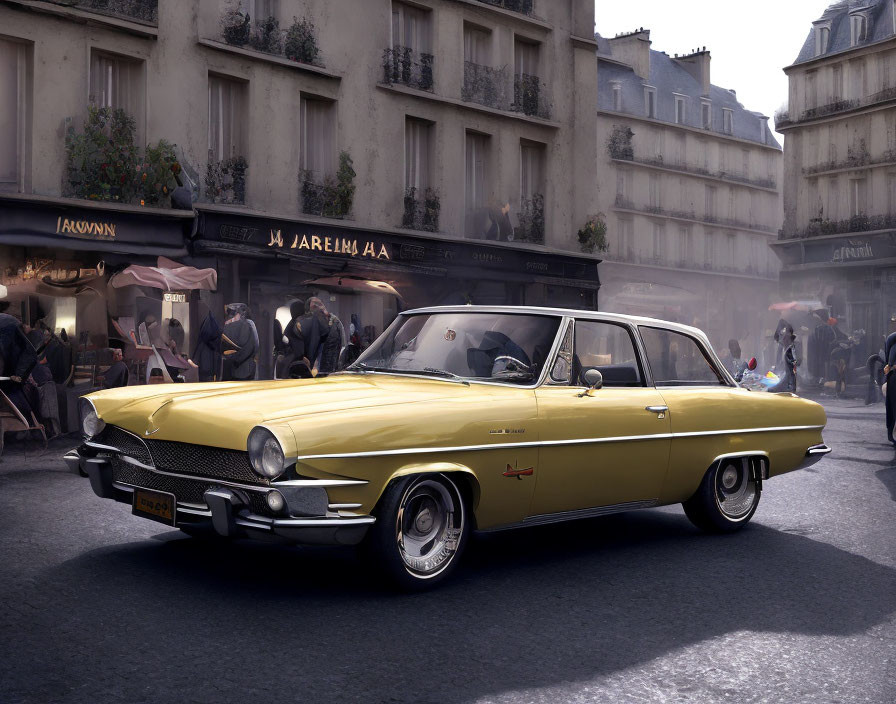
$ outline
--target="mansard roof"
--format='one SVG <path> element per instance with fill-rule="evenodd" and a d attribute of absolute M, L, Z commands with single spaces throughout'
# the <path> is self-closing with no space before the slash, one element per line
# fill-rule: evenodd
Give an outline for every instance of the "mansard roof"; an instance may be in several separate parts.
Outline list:
<path fill-rule="evenodd" d="M 830 33 L 827 50 L 822 55 L 816 55 L 815 27 L 812 28 L 794 64 L 795 65 L 807 62 L 823 56 L 830 56 L 859 47 L 881 41 L 894 36 L 894 21 L 893 14 L 896 9 L 892 0 L 841 0 L 831 5 L 816 22 L 816 26 L 820 23 L 829 23 Z M 866 39 L 860 42 L 854 47 L 851 42 L 851 34 L 850 13 L 863 12 L 867 15 L 869 24 Z"/>

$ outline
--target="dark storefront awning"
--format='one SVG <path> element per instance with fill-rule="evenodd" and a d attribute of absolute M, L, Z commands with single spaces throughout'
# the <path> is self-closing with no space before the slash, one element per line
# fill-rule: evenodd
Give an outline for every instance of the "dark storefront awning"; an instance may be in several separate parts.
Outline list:
<path fill-rule="evenodd" d="M 836 267 L 891 266 L 896 265 L 896 230 L 889 230 L 855 233 L 844 235 L 826 235 L 780 241 L 771 243 L 782 262 L 785 271 Z"/>
<path fill-rule="evenodd" d="M 112 207 L 66 199 L 32 197 L 17 195 L 0 195 L 0 245 L 136 255 L 180 257 L 186 254 L 185 242 L 190 236 L 194 217 L 192 211 L 163 211 L 125 206 Z"/>
<path fill-rule="evenodd" d="M 192 246 L 196 254 L 212 253 L 251 257 L 287 257 L 316 263 L 331 273 L 350 273 L 358 270 L 480 277 L 486 272 L 494 280 L 536 282 L 597 290 L 600 285 L 598 270 L 600 259 L 587 255 L 577 255 L 548 250 L 532 245 L 474 240 L 451 240 L 408 233 L 384 232 L 328 223 L 324 224 L 279 219 L 199 208 L 197 234 Z"/>

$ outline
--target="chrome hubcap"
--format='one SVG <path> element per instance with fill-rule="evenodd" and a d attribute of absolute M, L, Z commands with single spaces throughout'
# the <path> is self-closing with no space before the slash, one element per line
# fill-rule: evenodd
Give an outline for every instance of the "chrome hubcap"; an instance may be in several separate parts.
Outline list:
<path fill-rule="evenodd" d="M 741 520 L 749 514 L 754 505 L 758 495 L 757 485 L 751 474 L 750 460 L 746 459 L 730 460 L 717 474 L 717 482 L 716 501 L 721 512 L 730 520 Z"/>
<path fill-rule="evenodd" d="M 450 563 L 457 551 L 465 520 L 463 504 L 457 487 L 447 477 L 433 478 L 424 477 L 419 479 L 408 488 L 399 507 L 396 523 L 396 540 L 400 556 L 408 572 L 417 577 L 424 579 L 430 578 L 442 572 Z"/>

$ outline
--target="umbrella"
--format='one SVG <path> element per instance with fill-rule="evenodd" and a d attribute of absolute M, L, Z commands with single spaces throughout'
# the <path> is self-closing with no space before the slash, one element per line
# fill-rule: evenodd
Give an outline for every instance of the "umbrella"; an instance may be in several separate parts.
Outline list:
<path fill-rule="evenodd" d="M 789 311 L 812 312 L 822 309 L 827 310 L 822 302 L 815 300 L 801 300 L 797 301 L 783 302 L 774 303 L 769 306 L 768 310 L 773 311 Z"/>
<path fill-rule="evenodd" d="M 169 259 L 159 256 L 155 267 L 132 265 L 112 277 L 109 282 L 113 287 L 118 288 L 130 285 L 144 286 L 161 289 L 166 291 L 179 290 L 215 290 L 217 285 L 217 272 L 214 268 L 199 269 L 181 264 Z"/>

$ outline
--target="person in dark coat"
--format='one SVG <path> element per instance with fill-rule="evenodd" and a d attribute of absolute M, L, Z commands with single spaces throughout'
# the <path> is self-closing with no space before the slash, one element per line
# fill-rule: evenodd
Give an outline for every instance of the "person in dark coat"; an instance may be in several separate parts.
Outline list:
<path fill-rule="evenodd" d="M 228 319 L 222 334 L 222 346 L 225 363 L 222 379 L 229 380 L 244 381 L 254 379 L 256 367 L 255 358 L 257 347 L 254 329 L 245 318 L 247 307 L 241 303 L 232 303 L 227 306 Z"/>
<path fill-rule="evenodd" d="M 896 424 L 896 332 L 889 335 L 886 339 L 884 352 L 886 361 L 884 369 L 886 420 L 887 435 L 888 441 L 896 445 L 896 441 L 893 436 L 894 428 Z"/>
<path fill-rule="evenodd" d="M 8 377 L 7 381 L 0 381 L 0 388 L 26 418 L 31 419 L 32 408 L 27 399 L 24 390 L 24 385 L 38 361 L 37 353 L 27 337 L 19 320 L 8 314 L 0 313 L 0 377 Z"/>
<path fill-rule="evenodd" d="M 123 355 L 122 350 L 115 348 L 112 350 L 113 362 L 104 375 L 103 389 L 117 388 L 127 386 L 129 381 L 129 371 L 123 359 Z"/>
<path fill-rule="evenodd" d="M 291 350 L 292 358 L 288 366 L 288 377 L 293 378 L 312 378 L 311 370 L 313 362 L 320 350 L 322 342 L 322 327 L 320 318 L 310 311 L 309 307 L 300 300 L 291 303 L 290 310 L 292 319 L 284 332 Z"/>
<path fill-rule="evenodd" d="M 317 318 L 323 329 L 323 338 L 320 350 L 320 355 L 317 364 L 319 374 L 328 374 L 337 371 L 341 352 L 346 343 L 344 326 L 337 316 L 329 312 L 320 298 L 313 297 L 308 300 L 309 309 Z"/>
<path fill-rule="evenodd" d="M 211 382 L 217 380 L 221 361 L 221 339 L 222 329 L 210 309 L 200 326 L 197 338 L 197 342 L 193 354 L 193 361 L 198 367 L 198 377 L 200 382 Z"/>
<path fill-rule="evenodd" d="M 772 393 L 785 392 L 796 392 L 796 369 L 800 362 L 799 356 L 796 350 L 796 337 L 791 326 L 788 323 L 784 328 L 780 329 L 777 334 L 779 343 L 784 345 L 784 350 L 782 363 L 783 369 L 783 373 L 779 374 L 780 379 L 778 383 L 767 390 Z"/>

